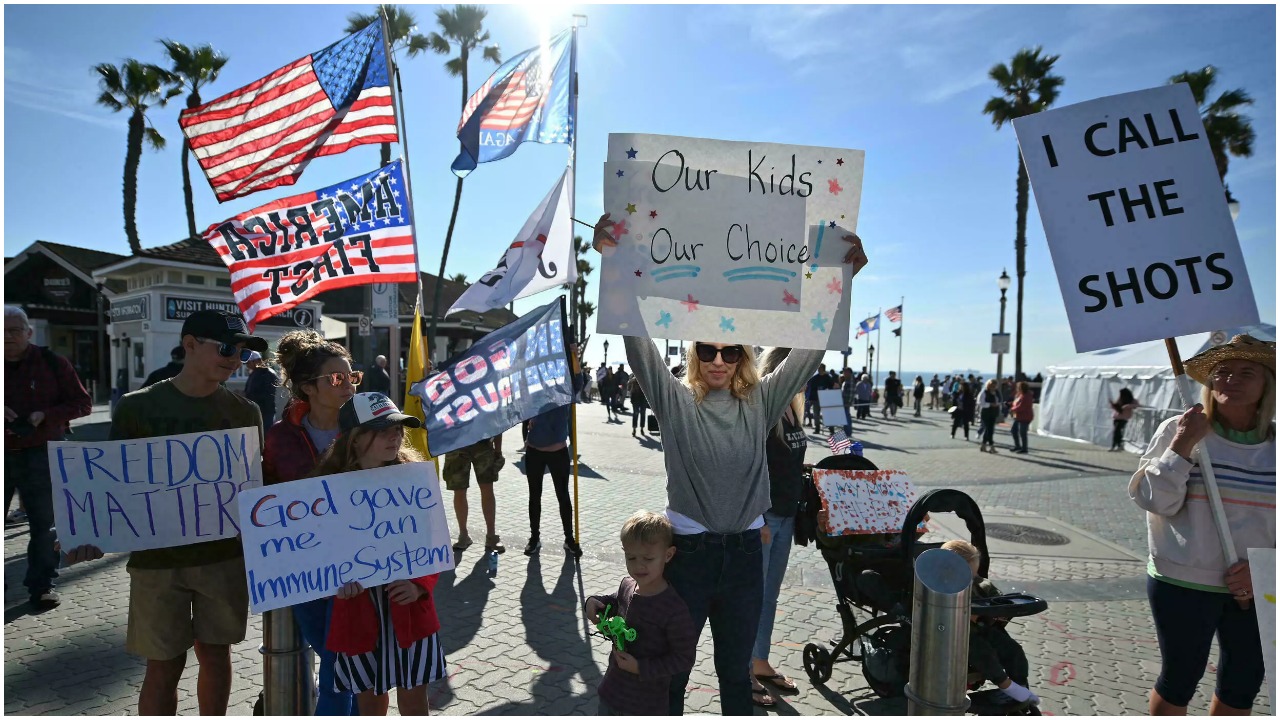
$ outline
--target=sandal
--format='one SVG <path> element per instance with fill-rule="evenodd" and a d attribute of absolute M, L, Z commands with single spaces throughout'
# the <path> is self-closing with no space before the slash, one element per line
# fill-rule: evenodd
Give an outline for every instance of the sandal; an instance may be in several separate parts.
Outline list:
<path fill-rule="evenodd" d="M 754 678 L 762 683 L 768 683 L 774 687 L 778 692 L 785 694 L 799 694 L 799 689 L 794 682 L 781 673 L 776 673 L 772 675 L 756 674 Z"/>
<path fill-rule="evenodd" d="M 767 690 L 762 687 L 758 690 L 753 688 L 751 701 L 753 705 L 767 709 L 775 707 L 775 702 L 771 695 L 768 694 Z"/>

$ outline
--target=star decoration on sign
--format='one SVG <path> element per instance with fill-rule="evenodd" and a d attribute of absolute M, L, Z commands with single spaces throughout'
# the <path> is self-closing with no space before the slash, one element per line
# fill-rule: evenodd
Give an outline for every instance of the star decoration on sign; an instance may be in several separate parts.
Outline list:
<path fill-rule="evenodd" d="M 821 311 L 819 312 L 816 317 L 811 320 L 811 325 L 813 330 L 822 332 L 826 332 L 826 324 L 828 319 L 822 317 Z"/>
<path fill-rule="evenodd" d="M 735 319 L 721 316 L 720 323 L 720 330 L 730 332 L 737 332 L 733 325 Z"/>
<path fill-rule="evenodd" d="M 626 212 L 629 214 L 633 214 L 637 211 L 635 203 L 628 203 L 626 206 Z"/>
<path fill-rule="evenodd" d="M 783 299 L 784 305 L 794 304 L 798 305 L 799 303 L 798 299 L 788 291 L 784 289 L 783 292 Z"/>
<path fill-rule="evenodd" d="M 626 151 L 627 159 L 636 159 L 637 155 L 637 151 L 632 147 Z"/>
<path fill-rule="evenodd" d="M 828 227 L 833 229 L 834 227 L 835 229 L 836 225 L 835 221 L 830 221 Z"/>
<path fill-rule="evenodd" d="M 649 216 L 652 219 L 656 219 L 658 215 L 657 210 L 654 210 L 650 211 Z"/>
<path fill-rule="evenodd" d="M 624 171 L 619 169 L 616 173 L 616 177 L 620 178 L 624 176 Z"/>
<path fill-rule="evenodd" d="M 681 301 L 681 304 L 684 304 L 687 308 L 689 312 L 694 312 L 697 308 L 699 301 L 693 298 L 692 294 L 689 294 L 686 301 Z"/>
<path fill-rule="evenodd" d="M 822 164 L 823 162 L 823 160 L 822 159 L 818 159 L 818 164 Z"/>
<path fill-rule="evenodd" d="M 841 294 L 842 288 L 842 282 L 838 279 L 832 279 L 832 281 L 826 286 L 830 294 Z"/>
<path fill-rule="evenodd" d="M 838 166 L 842 166 L 844 162 L 842 158 L 838 158 L 837 161 L 836 160 Z"/>
<path fill-rule="evenodd" d="M 839 195 L 843 190 L 837 179 L 828 179 L 829 189 L 829 193 L 835 195 Z"/>
<path fill-rule="evenodd" d="M 634 271 L 635 276 L 637 277 L 641 277 L 643 273 L 642 272 L 642 271 L 638 269 Z"/>
<path fill-rule="evenodd" d="M 667 328 L 669 328 L 672 320 L 671 314 L 665 311 L 660 311 L 660 317 L 655 323 L 655 325 Z"/>
<path fill-rule="evenodd" d="M 629 230 L 627 226 L 626 220 L 618 220 L 612 224 L 612 234 L 615 241 L 620 241 L 623 236 L 629 234 Z"/>
<path fill-rule="evenodd" d="M 847 217 L 843 214 L 841 214 L 840 217 L 841 220 L 843 220 Z"/>
<path fill-rule="evenodd" d="M 808 279 L 812 279 L 813 273 L 811 272 L 806 272 L 805 274 L 805 278 Z"/>

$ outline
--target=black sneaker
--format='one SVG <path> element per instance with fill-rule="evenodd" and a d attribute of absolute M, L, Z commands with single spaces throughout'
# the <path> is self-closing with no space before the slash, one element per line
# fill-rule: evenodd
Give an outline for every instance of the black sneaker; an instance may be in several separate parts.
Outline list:
<path fill-rule="evenodd" d="M 524 550 L 524 554 L 527 556 L 531 556 L 539 552 L 541 545 L 540 539 L 536 536 L 530 538 Z"/>
<path fill-rule="evenodd" d="M 34 593 L 30 596 L 29 602 L 37 611 L 44 611 L 53 609 L 59 606 L 61 602 L 60 596 L 53 589 L 48 589 L 42 592 Z"/>
<path fill-rule="evenodd" d="M 570 539 L 566 539 L 564 546 L 565 550 L 569 553 L 572 554 L 575 559 L 582 558 L 583 552 L 578 543 Z"/>

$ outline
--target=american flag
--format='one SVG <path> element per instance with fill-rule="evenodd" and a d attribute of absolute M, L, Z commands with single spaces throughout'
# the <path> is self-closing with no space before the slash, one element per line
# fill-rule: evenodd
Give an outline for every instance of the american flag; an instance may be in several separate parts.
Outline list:
<path fill-rule="evenodd" d="M 232 294 L 250 327 L 288 310 L 320 292 L 362 284 L 416 282 L 415 245 L 402 165 L 399 159 L 381 169 L 317 191 L 286 197 L 211 226 L 203 235 L 230 270 Z"/>
<path fill-rule="evenodd" d="M 286 66 L 246 86 L 180 114 L 179 124 L 220 203 L 272 187 L 294 184 L 312 158 L 341 153 L 357 145 L 398 142 L 381 21 Z"/>
<path fill-rule="evenodd" d="M 852 442 L 842 429 L 836 429 L 828 438 L 828 444 L 830 449 L 833 454 L 847 454 L 852 446 Z"/>
<path fill-rule="evenodd" d="M 903 306 L 899 304 L 899 306 L 886 310 L 885 315 L 888 321 L 897 323 L 902 321 L 902 312 Z"/>

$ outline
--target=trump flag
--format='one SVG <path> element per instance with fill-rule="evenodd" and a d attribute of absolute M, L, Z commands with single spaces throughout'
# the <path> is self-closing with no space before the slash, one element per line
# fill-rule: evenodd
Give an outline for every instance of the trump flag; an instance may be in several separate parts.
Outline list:
<path fill-rule="evenodd" d="M 502 159 L 515 152 L 520 143 L 531 141 L 542 143 L 572 143 L 575 122 L 570 101 L 573 55 L 572 31 L 566 30 L 550 40 L 546 47 L 539 46 L 523 52 L 508 60 L 468 99 L 459 123 L 457 135 L 463 147 L 451 167 L 457 177 L 465 177 L 481 163 Z"/>
<path fill-rule="evenodd" d="M 251 329 L 259 322 L 284 312 L 321 292 L 357 285 L 380 283 L 417 282 L 411 211 L 404 188 L 403 161 L 397 160 L 378 170 L 316 191 L 287 197 L 243 213 L 209 227 L 204 236 L 230 270 L 233 296 Z"/>
<path fill-rule="evenodd" d="M 317 52 L 308 55 L 248 85 L 180 114 L 179 124 L 220 203 L 272 187 L 294 184 L 312 158 L 341 153 L 358 145 L 397 142 L 398 137 L 392 100 L 382 22 L 377 22 Z"/>

